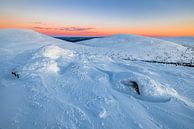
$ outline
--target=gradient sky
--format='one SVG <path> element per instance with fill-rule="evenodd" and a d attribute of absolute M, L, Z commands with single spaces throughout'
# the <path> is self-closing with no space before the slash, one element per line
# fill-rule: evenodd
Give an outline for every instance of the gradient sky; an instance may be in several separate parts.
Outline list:
<path fill-rule="evenodd" d="M 152 36 L 194 36 L 194 0 L 0 0 L 0 28 L 27 28 L 35 30 L 49 35 L 53 35 L 57 36 L 61 35 L 88 36 L 96 36 L 116 34 L 120 33 L 135 34 L 145 35 Z"/>

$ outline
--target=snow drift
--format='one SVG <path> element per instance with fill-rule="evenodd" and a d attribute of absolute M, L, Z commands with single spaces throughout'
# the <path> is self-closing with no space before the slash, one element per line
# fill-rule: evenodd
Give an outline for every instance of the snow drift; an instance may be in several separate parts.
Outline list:
<path fill-rule="evenodd" d="M 36 32 L 25 30 L 0 30 L 0 42 L 1 43 L 0 56 L 0 128 L 6 128 L 13 129 L 17 128 L 26 129 L 36 128 L 40 129 L 44 128 L 48 129 L 52 128 L 79 129 L 103 128 L 106 129 L 110 128 L 136 129 L 147 128 L 162 129 L 171 129 L 175 128 L 179 129 L 186 128 L 190 129 L 194 127 L 194 93 L 193 95 L 194 87 L 194 69 L 186 67 L 178 67 L 170 65 L 154 64 L 138 61 L 134 62 L 132 61 L 122 60 L 118 57 L 113 58 L 105 53 L 112 49 L 114 52 L 131 50 L 132 51 L 139 51 L 140 57 L 152 59 L 151 56 L 141 54 L 140 49 L 151 51 L 148 46 L 152 47 L 161 46 L 166 50 L 170 48 L 184 50 L 185 47 L 171 43 L 170 44 L 161 42 L 149 43 L 145 46 L 141 36 L 142 43 L 137 43 L 130 48 L 130 42 L 124 50 L 122 46 L 118 47 L 114 47 L 118 40 L 123 40 L 122 36 L 110 37 L 108 42 L 102 41 L 110 45 L 105 45 L 101 44 L 100 47 L 75 44 L 54 39 L 50 37 L 42 35 Z M 139 86 L 140 96 L 127 84 L 131 81 L 135 81 Z M 11 75 L 11 72 L 14 67 L 20 75 L 19 79 Z M 17 32 L 17 36 L 9 35 L 13 33 Z M 97 40 L 87 41 L 89 44 Z M 145 38 L 145 44 L 149 38 Z M 17 48 L 18 44 L 23 47 Z M 22 38 L 24 34 L 29 35 Z M 16 36 L 19 40 L 15 42 Z M 159 53 L 162 59 L 163 54 Z M 111 39 L 113 45 L 111 47 Z M 6 59 L 3 57 L 10 57 Z"/>

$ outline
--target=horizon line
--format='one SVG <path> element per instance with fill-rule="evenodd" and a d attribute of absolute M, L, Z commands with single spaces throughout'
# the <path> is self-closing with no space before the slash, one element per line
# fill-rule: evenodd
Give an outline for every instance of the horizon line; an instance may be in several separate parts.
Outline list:
<path fill-rule="evenodd" d="M 95 34 L 88 34 L 88 35 L 84 33 L 76 34 L 56 34 L 44 32 L 42 32 L 36 29 L 30 28 L 16 28 L 18 27 L 14 28 L 16 27 L 11 28 L 7 27 L 9 28 L 0 28 L 0 30 L 5 29 L 11 29 L 26 30 L 30 30 L 46 35 L 53 37 L 104 37 L 120 34 L 136 35 L 148 37 L 159 38 L 167 37 L 165 38 L 170 37 L 168 38 L 173 37 L 194 37 L 194 35 L 165 35 L 153 34 L 155 35 L 149 34 L 133 33 L 120 33 L 104 34 L 106 33 L 99 34 L 101 33 Z"/>

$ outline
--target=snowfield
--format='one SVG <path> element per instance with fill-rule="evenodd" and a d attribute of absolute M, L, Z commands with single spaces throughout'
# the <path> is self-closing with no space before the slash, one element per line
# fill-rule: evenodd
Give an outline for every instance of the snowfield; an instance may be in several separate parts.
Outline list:
<path fill-rule="evenodd" d="M 193 59 L 194 53 L 191 48 L 180 45 L 175 42 L 172 42 L 146 37 L 130 35 L 114 35 L 110 37 L 89 40 L 76 43 L 65 42 L 30 30 L 4 29 L 0 30 L 0 123 L 0 129 L 30 129 L 34 128 L 39 129 L 144 129 L 194 129 L 194 68 L 167 64 L 163 64 L 144 62 L 142 60 L 178 62 L 189 63 L 194 64 Z M 133 81 L 138 84 L 140 95 L 138 95 L 131 83 Z M 12 72 L 19 74 L 19 78 L 15 77 Z"/>

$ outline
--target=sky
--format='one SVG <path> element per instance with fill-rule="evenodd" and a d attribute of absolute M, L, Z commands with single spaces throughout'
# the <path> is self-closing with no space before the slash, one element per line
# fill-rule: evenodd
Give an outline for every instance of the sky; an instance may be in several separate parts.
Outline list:
<path fill-rule="evenodd" d="M 194 36 L 194 0 L 0 0 L 0 28 L 23 28 L 32 29 L 39 32 L 49 35 L 56 36 L 102 36 L 116 34 L 135 34 L 149 36 Z"/>

